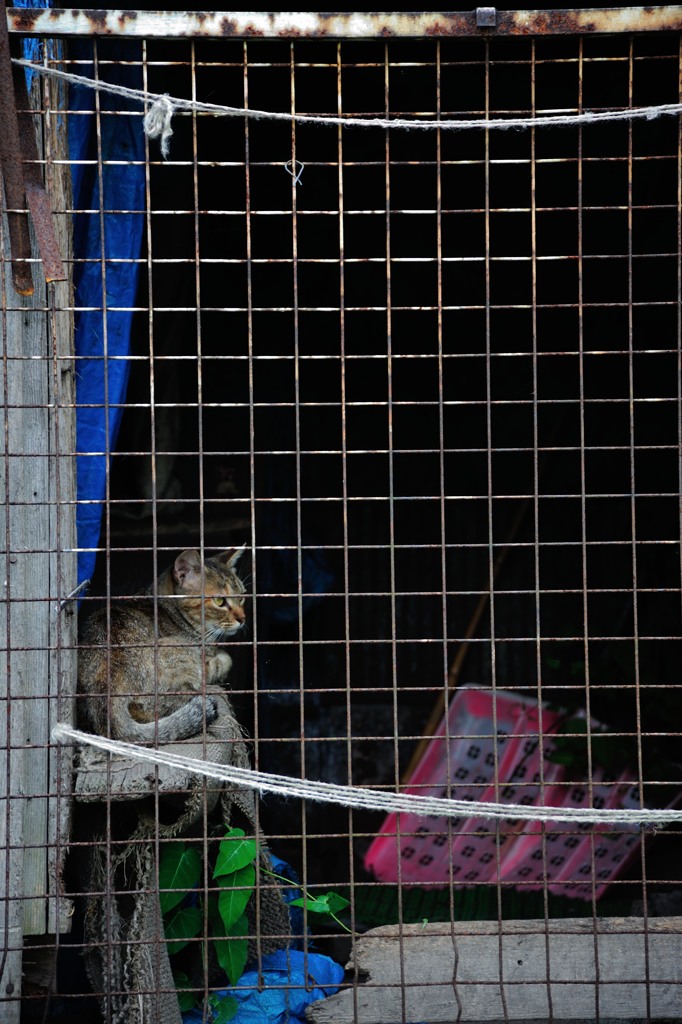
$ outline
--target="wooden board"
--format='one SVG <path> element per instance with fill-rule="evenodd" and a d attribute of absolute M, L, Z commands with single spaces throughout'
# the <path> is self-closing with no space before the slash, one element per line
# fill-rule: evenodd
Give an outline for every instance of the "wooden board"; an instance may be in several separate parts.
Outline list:
<path fill-rule="evenodd" d="M 51 358 L 49 390 L 52 405 L 49 440 L 49 477 L 51 530 L 50 561 L 50 597 L 51 637 L 47 709 L 48 739 L 57 721 L 75 724 L 75 698 L 77 674 L 77 602 L 62 603 L 77 585 L 76 476 L 75 366 L 74 359 L 73 287 L 71 270 L 73 225 L 71 214 L 57 212 L 53 217 L 58 245 L 67 270 L 68 281 L 54 283 L 54 310 L 45 317 Z M 47 932 L 51 934 L 70 932 L 73 902 L 63 897 L 61 880 L 70 833 L 72 790 L 73 748 L 52 745 L 48 757 L 48 790 L 49 794 L 47 876 Z M 53 130 L 44 134 L 44 152 L 46 159 L 46 185 L 54 212 L 73 209 L 66 117 L 53 113 L 67 108 L 67 85 L 57 79 L 40 83 L 46 98 L 46 120 Z M 63 44 L 52 42 L 54 56 L 60 56 Z M 31 97 L 36 107 L 40 100 Z"/>
<path fill-rule="evenodd" d="M 64 281 L 46 287 L 40 262 L 32 266 L 35 293 L 28 297 L 16 296 L 6 275 L 7 413 L 8 456 L 1 467 L 9 503 L 9 522 L 3 520 L 1 546 L 9 538 L 9 572 L 4 597 L 9 598 L 9 612 L 0 628 L 9 630 L 8 692 L 3 696 L 10 701 L 11 734 L 8 738 L 13 793 L 24 797 L 19 845 L 23 845 L 23 933 L 38 936 L 49 930 L 69 930 L 69 907 L 55 907 L 63 858 L 68 844 L 68 812 L 70 775 L 70 750 L 50 745 L 50 731 L 58 719 L 72 720 L 72 700 L 68 697 L 75 685 L 75 607 L 59 610 L 60 600 L 75 587 L 75 446 L 72 313 L 71 285 Z M 36 120 L 38 151 L 45 156 L 51 206 L 57 211 L 71 208 L 69 169 L 52 161 L 66 155 L 66 119 L 52 115 L 47 121 L 54 130 L 42 137 L 42 121 Z M 54 217 L 62 254 L 70 257 L 70 215 Z M 30 102 L 36 107 L 43 101 L 37 90 L 43 89 L 53 106 L 62 101 L 54 86 L 35 81 Z M 31 226 L 32 254 L 39 252 Z"/>
<path fill-rule="evenodd" d="M 62 862 L 68 843 L 68 814 L 70 782 L 70 751 L 50 745 L 50 731 L 58 717 L 70 720 L 72 699 L 63 697 L 75 681 L 75 618 L 59 611 L 59 601 L 75 584 L 73 380 L 73 332 L 70 313 L 57 311 L 73 307 L 68 284 L 54 284 L 47 290 L 39 262 L 32 266 L 35 295 L 20 298 L 12 288 L 5 219 L 0 230 L 0 248 L 3 260 L 1 287 L 2 347 L 0 378 L 4 406 L 0 434 L 0 652 L 0 899 L 4 909 L 0 917 L 0 941 L 7 952 L 0 981 L 0 1019 L 9 1023 L 18 1019 L 22 982 L 22 937 L 70 928 L 70 906 L 60 895 Z M 68 169 L 52 163 L 56 154 L 65 155 L 66 119 L 51 116 L 54 137 L 39 141 L 50 171 L 52 202 L 60 210 L 70 209 Z M 71 217 L 62 215 L 59 231 L 61 246 L 68 246 Z"/>
<path fill-rule="evenodd" d="M 669 1019 L 682 1015 L 682 918 L 653 918 L 645 925 L 641 917 L 542 921 L 472 922 L 381 927 L 366 933 L 356 941 L 348 971 L 355 973 L 357 982 L 334 996 L 314 1004 L 308 1009 L 308 1019 L 316 1024 L 417 1024 L 423 1022 L 567 1021 Z"/>

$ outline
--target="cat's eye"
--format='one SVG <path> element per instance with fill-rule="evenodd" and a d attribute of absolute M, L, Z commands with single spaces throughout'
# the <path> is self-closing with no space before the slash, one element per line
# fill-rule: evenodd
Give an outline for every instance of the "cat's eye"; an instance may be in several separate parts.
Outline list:
<path fill-rule="evenodd" d="M 221 597 L 213 597 L 212 599 L 214 604 L 219 607 L 224 607 L 227 602 L 227 598 L 219 596 Z"/>

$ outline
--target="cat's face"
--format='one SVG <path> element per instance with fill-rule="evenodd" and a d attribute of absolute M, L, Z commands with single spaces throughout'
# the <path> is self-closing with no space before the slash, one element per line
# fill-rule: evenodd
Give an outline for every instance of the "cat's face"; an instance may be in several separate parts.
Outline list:
<path fill-rule="evenodd" d="M 226 551 L 209 558 L 202 564 L 199 552 L 192 550 L 182 552 L 175 561 L 173 571 L 176 593 L 183 598 L 180 602 L 182 613 L 209 642 L 219 642 L 232 636 L 245 624 L 245 589 L 235 570 L 236 563 L 245 549 L 241 548 Z"/>

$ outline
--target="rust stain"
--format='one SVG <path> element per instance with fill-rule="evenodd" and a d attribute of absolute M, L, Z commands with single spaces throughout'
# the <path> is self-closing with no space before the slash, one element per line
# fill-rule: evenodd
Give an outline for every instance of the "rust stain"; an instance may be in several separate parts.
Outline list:
<path fill-rule="evenodd" d="M 237 26 L 235 22 L 228 18 L 223 18 L 220 23 L 221 30 L 220 34 L 226 37 L 237 35 Z M 208 15 L 202 14 L 200 19 L 200 23 L 203 27 L 205 21 Z"/>
<path fill-rule="evenodd" d="M 52 212 L 48 196 L 41 184 L 28 183 L 26 190 L 26 195 L 35 231 L 42 263 L 44 276 L 47 282 L 66 280 L 66 276 L 54 230 Z"/>
<path fill-rule="evenodd" d="M 14 41 L 10 41 L 4 4 L 0 1 L 0 121 L 2 128 L 0 135 L 0 165 L 2 173 L 4 201 L 7 219 L 14 291 L 21 295 L 34 294 L 30 264 L 31 250 L 25 205 L 26 201 L 15 88 L 16 76 L 13 72 L 11 61 Z"/>
<path fill-rule="evenodd" d="M 656 31 L 664 29 L 678 29 L 682 23 L 682 9 L 678 7 L 663 7 L 621 8 L 611 11 L 604 9 L 577 11 L 577 22 L 581 29 L 592 32 L 623 31 Z"/>
<path fill-rule="evenodd" d="M 20 151 L 23 158 L 23 181 L 26 199 L 30 211 L 45 277 L 48 282 L 66 279 L 55 232 L 50 201 L 43 184 L 32 117 L 28 112 L 30 108 L 25 76 L 22 70 L 15 67 L 13 71 L 14 92 L 17 106 L 22 112 L 17 116 Z"/>
<path fill-rule="evenodd" d="M 261 38 L 274 33 L 268 33 L 252 24 L 241 25 L 232 19 L 225 18 L 221 20 L 221 30 L 220 34 L 224 36 L 235 37 Z M 214 34 L 209 29 L 205 34 L 210 35 Z"/>
<path fill-rule="evenodd" d="M 670 30 L 679 31 L 682 26 L 682 7 L 676 5 L 657 7 L 590 8 L 570 10 L 516 11 L 499 12 L 498 34 L 513 35 L 592 34 Z"/>
<path fill-rule="evenodd" d="M 435 21 L 426 27 L 424 34 L 427 36 L 436 38 L 441 37 L 455 37 L 474 36 L 488 33 L 487 30 L 477 27 L 474 12 L 470 13 L 461 13 L 456 19 L 452 18 L 446 21 Z"/>
<path fill-rule="evenodd" d="M 34 9 L 12 9 L 8 10 L 9 26 L 11 31 L 24 32 L 32 32 L 34 29 L 35 22 L 42 12 Z"/>
<path fill-rule="evenodd" d="M 110 34 L 112 30 L 109 23 L 109 17 L 108 12 L 100 10 L 88 10 L 86 9 L 82 12 L 84 16 L 93 27 L 95 34 Z"/>

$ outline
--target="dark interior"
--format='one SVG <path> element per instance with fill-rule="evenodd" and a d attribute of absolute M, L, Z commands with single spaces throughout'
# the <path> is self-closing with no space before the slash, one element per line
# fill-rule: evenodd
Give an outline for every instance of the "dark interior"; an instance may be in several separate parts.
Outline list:
<path fill-rule="evenodd" d="M 528 131 L 393 131 L 175 115 L 169 161 L 150 143 L 149 214 L 126 409 L 112 462 L 111 495 L 92 595 L 132 594 L 185 547 L 255 546 L 252 622 L 233 675 L 234 700 L 263 770 L 359 785 L 395 785 L 406 768 L 482 595 L 493 593 L 472 636 L 458 681 L 524 692 L 570 710 L 584 709 L 609 728 L 599 754 L 642 774 L 648 799 L 667 804 L 678 771 L 680 593 L 679 126 L 674 118 Z M 146 44 L 148 89 L 189 97 L 194 70 L 197 99 L 242 107 L 269 110 L 296 112 L 453 117 L 527 116 L 536 111 L 615 108 L 678 101 L 678 39 L 662 36 L 379 42 L 151 41 Z M 379 821 L 371 814 L 349 811 L 268 799 L 262 821 L 275 849 L 313 882 L 369 884 L 361 859 Z M 673 879 L 680 838 L 672 833 L 651 846 L 648 881 Z M 642 898 L 641 864 L 635 863 L 599 904 L 599 914 Z"/>

